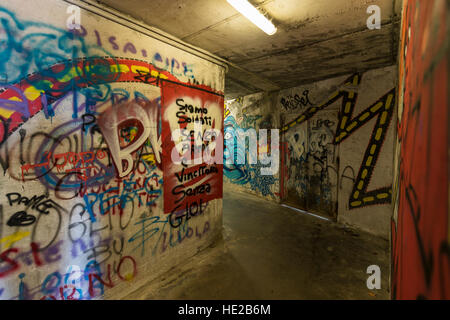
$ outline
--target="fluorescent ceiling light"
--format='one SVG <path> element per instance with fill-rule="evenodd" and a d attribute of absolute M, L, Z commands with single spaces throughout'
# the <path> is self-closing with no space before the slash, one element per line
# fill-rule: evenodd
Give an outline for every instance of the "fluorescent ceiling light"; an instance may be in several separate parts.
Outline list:
<path fill-rule="evenodd" d="M 278 29 L 273 25 L 271 21 L 269 20 L 260 12 L 252 5 L 246 0 L 227 0 L 233 7 L 248 19 L 262 30 L 269 35 L 273 35 Z"/>

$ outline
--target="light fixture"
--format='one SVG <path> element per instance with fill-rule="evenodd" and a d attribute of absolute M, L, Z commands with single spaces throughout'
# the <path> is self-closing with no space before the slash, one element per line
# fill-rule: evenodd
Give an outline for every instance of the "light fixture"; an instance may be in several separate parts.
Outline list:
<path fill-rule="evenodd" d="M 271 21 L 266 18 L 263 14 L 246 0 L 227 0 L 229 4 L 230 4 L 238 11 L 267 34 L 272 36 L 278 29 L 273 25 Z"/>

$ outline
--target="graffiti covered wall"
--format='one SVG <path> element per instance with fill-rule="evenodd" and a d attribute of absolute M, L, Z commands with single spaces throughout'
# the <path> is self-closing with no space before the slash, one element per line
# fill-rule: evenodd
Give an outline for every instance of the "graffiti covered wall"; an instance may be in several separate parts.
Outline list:
<path fill-rule="evenodd" d="M 393 171 L 392 164 L 393 159 L 392 154 L 395 128 L 392 124 L 395 106 L 396 70 L 394 66 L 331 79 L 307 85 L 280 91 L 278 99 L 278 107 L 281 113 L 281 130 L 283 134 L 282 143 L 283 147 L 281 168 L 282 176 L 281 191 L 282 199 L 299 207 L 313 212 L 326 213 L 341 222 L 356 226 L 369 232 L 389 238 L 389 217 L 391 213 L 391 188 Z"/>
<path fill-rule="evenodd" d="M 420 1 L 404 0 L 403 7 L 401 42 L 399 57 L 399 85 L 398 136 L 395 161 L 397 174 L 394 181 L 394 214 L 392 220 L 392 288 L 391 293 L 393 299 L 450 299 L 450 264 L 449 173 L 450 136 L 449 117 L 449 94 L 450 90 L 448 77 L 449 63 L 450 6 L 447 0 L 424 0 Z"/>
<path fill-rule="evenodd" d="M 225 146 L 224 149 L 224 176 L 225 188 L 229 188 L 245 192 L 249 192 L 272 200 L 279 201 L 279 173 L 267 175 L 261 173 L 261 168 L 267 166 L 260 162 L 253 164 L 249 163 L 249 151 L 251 143 L 248 138 L 243 135 L 239 135 L 239 132 L 249 132 L 253 129 L 258 139 L 262 130 L 267 130 L 267 138 L 264 142 L 259 139 L 257 149 L 257 154 L 261 151 L 271 154 L 271 129 L 275 129 L 279 127 L 278 113 L 273 111 L 274 101 L 277 95 L 266 93 L 258 93 L 243 97 L 227 102 L 225 106 L 224 135 Z M 233 147 L 227 147 L 227 141 L 234 140 Z"/>
<path fill-rule="evenodd" d="M 232 157 L 234 150 L 224 147 L 224 180 L 230 189 L 249 192 L 302 209 L 327 215 L 341 222 L 354 226 L 385 238 L 389 238 L 392 207 L 393 156 L 396 114 L 396 84 L 397 70 L 395 66 L 391 66 L 343 76 L 271 93 L 259 93 L 242 97 L 229 102 L 225 106 L 225 118 L 224 125 L 225 139 L 238 139 L 236 132 L 240 130 L 269 128 L 280 129 L 280 139 L 278 144 L 279 156 L 279 169 L 275 175 L 258 176 L 258 166 L 247 164 L 227 163 L 227 159 Z M 242 149 L 234 148 L 235 159 L 248 156 L 249 146 L 241 143 Z"/>
<path fill-rule="evenodd" d="M 300 87 L 280 91 L 277 107 L 280 113 L 283 134 L 281 164 L 282 176 L 281 193 L 283 201 L 305 210 L 324 213 L 336 216 L 337 196 L 336 188 L 337 184 L 337 149 L 332 142 L 337 123 L 338 107 L 334 105 L 321 112 L 320 116 L 313 117 L 308 121 L 302 121 L 297 123 L 297 119 L 316 104 L 312 97 L 325 93 L 320 85 L 315 88 L 310 84 L 308 88 Z M 287 123 L 295 123 L 287 125 Z"/>
<path fill-rule="evenodd" d="M 57 0 L 24 1 L 8 0 L 0 4 L 0 205 L 0 299 L 76 299 L 117 298 L 180 263 L 211 243 L 221 231 L 222 164 L 214 159 L 216 140 L 206 136 L 223 132 L 223 111 L 224 68 L 172 46 L 82 8 L 80 29 L 68 31 L 68 3 Z M 195 123 L 201 123 L 200 136 L 193 134 Z M 205 160 L 206 150 L 211 158 Z"/>

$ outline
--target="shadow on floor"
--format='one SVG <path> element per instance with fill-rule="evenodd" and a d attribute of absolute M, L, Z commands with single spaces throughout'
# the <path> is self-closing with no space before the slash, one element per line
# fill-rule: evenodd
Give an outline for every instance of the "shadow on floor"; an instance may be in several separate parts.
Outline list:
<path fill-rule="evenodd" d="M 223 205 L 223 238 L 213 246 L 201 252 L 182 265 L 174 268 L 165 275 L 142 286 L 124 299 L 370 299 L 389 299 L 389 241 L 330 222 L 297 212 L 257 197 L 247 194 L 224 192 Z M 368 265 L 378 265 L 381 270 L 381 290 L 369 290 L 365 284 L 369 276 L 366 272 Z"/>

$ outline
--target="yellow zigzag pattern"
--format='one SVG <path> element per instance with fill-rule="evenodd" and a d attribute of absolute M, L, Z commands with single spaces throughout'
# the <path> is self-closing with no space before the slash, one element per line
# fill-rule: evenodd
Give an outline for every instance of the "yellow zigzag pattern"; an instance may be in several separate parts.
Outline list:
<path fill-rule="evenodd" d="M 368 205 L 390 203 L 391 201 L 391 186 L 385 187 L 370 191 L 366 191 L 389 127 L 393 112 L 393 104 L 395 100 L 395 87 L 388 92 L 354 118 L 352 117 L 358 94 L 350 89 L 340 89 L 331 94 L 327 101 L 318 107 L 311 107 L 297 118 L 281 128 L 281 132 L 285 132 L 294 126 L 302 123 L 309 119 L 319 111 L 324 109 L 339 99 L 343 98 L 339 122 L 334 139 L 334 144 L 339 144 L 347 138 L 354 132 L 378 115 L 378 117 L 355 182 L 349 201 L 349 205 L 350 209 L 361 207 Z M 344 86 L 347 85 L 360 86 L 362 74 L 354 74 L 344 82 Z"/>

